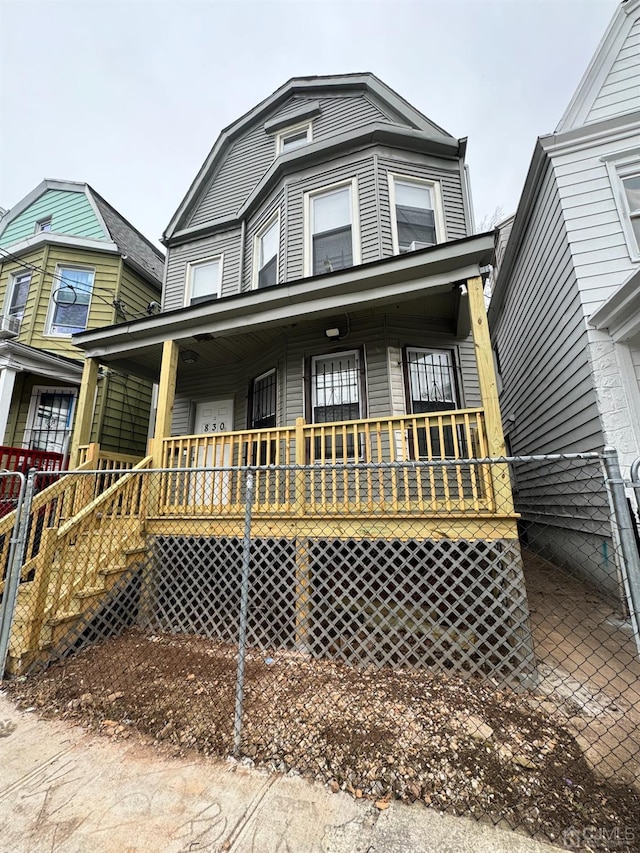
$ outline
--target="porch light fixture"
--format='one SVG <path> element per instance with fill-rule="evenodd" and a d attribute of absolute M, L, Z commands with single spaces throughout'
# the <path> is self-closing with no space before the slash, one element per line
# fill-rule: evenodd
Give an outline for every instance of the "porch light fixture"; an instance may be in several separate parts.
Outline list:
<path fill-rule="evenodd" d="M 335 328 L 330 328 L 325 330 L 325 335 L 328 337 L 326 338 L 335 339 L 340 337 L 340 331 L 339 329 L 334 327 Z"/>
<path fill-rule="evenodd" d="M 195 364 L 199 359 L 198 353 L 192 350 L 185 350 L 180 352 L 180 357 L 184 364 Z"/>

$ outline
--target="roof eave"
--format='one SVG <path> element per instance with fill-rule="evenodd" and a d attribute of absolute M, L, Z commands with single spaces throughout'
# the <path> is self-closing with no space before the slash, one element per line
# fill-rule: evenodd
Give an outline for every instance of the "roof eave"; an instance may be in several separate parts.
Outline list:
<path fill-rule="evenodd" d="M 360 305 L 363 292 L 379 293 L 382 301 L 388 292 L 412 294 L 416 289 L 428 289 L 430 280 L 436 286 L 459 281 L 480 273 L 480 269 L 493 260 L 493 231 L 436 246 L 418 252 L 391 257 L 326 275 L 305 278 L 261 290 L 167 312 L 152 317 L 81 333 L 73 337 L 73 343 L 93 357 L 110 352 L 124 351 L 136 342 L 142 347 L 155 339 L 188 337 L 205 332 L 215 326 L 216 334 L 224 324 L 246 330 L 249 316 L 260 316 L 260 323 L 272 321 L 277 314 L 289 319 L 296 310 L 303 313 L 308 303 L 326 300 L 327 310 L 344 310 L 350 299 L 355 307 Z"/>

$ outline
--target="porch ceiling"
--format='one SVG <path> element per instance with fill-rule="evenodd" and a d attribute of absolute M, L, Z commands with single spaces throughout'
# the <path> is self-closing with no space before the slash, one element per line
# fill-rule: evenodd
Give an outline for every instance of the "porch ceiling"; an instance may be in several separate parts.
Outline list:
<path fill-rule="evenodd" d="M 493 234 L 489 233 L 356 267 L 336 273 L 297 281 L 164 313 L 159 315 L 74 336 L 74 343 L 90 356 L 124 371 L 154 379 L 158 377 L 163 342 L 168 339 L 176 341 L 182 350 L 195 350 L 205 363 L 230 364 L 268 344 L 293 325 L 316 321 L 329 322 L 331 317 L 386 311 L 411 313 L 411 302 L 426 301 L 432 307 L 431 316 L 452 322 L 458 334 L 463 335 L 468 331 L 467 312 L 460 307 L 459 283 L 480 274 L 480 268 L 491 261 L 493 250 Z"/>

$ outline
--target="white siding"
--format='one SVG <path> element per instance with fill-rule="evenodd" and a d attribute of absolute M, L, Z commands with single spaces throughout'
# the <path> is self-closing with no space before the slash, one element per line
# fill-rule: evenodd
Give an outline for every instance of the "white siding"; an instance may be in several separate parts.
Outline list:
<path fill-rule="evenodd" d="M 620 51 L 604 81 L 585 120 L 585 124 L 591 123 L 615 116 L 625 114 L 635 110 L 640 110 L 640 19 L 637 19 L 629 31 Z"/>
<path fill-rule="evenodd" d="M 614 195 L 617 189 L 615 179 L 613 186 L 604 158 L 617 153 L 637 150 L 640 146 L 640 125 L 635 131 L 629 130 L 623 139 L 583 146 L 565 153 L 553 153 L 554 170 L 563 207 L 568 239 L 586 318 L 591 314 L 622 285 L 639 264 L 632 259 Z M 640 168 L 640 150 L 637 162 Z"/>

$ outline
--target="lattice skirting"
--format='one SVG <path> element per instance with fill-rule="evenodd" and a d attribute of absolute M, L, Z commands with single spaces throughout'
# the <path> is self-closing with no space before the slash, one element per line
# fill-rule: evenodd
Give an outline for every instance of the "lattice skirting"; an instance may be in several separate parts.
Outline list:
<path fill-rule="evenodd" d="M 410 667 L 484 674 L 529 687 L 536 677 L 520 548 L 517 540 L 423 540 L 307 538 L 253 538 L 251 545 L 247 633 L 249 645 L 269 652 L 287 648 L 320 658 L 331 658 L 358 665 Z M 243 541 L 236 537 L 154 536 L 143 576 L 139 620 L 146 629 L 204 635 L 225 642 L 237 642 Z"/>

